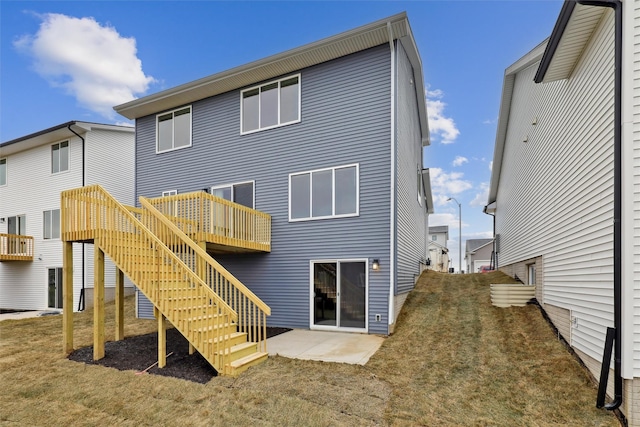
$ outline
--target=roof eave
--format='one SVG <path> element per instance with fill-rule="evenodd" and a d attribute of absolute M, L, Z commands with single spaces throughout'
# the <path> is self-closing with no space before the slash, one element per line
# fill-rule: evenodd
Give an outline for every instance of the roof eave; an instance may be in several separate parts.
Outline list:
<path fill-rule="evenodd" d="M 421 77 L 415 87 L 418 92 L 422 86 L 422 97 L 418 95 L 423 134 L 423 144 L 428 144 L 428 126 L 426 122 L 426 102 L 424 98 L 424 84 L 422 80 L 422 67 L 408 22 L 406 13 L 402 12 L 387 18 L 305 45 L 212 75 L 114 107 L 115 111 L 130 119 L 135 119 L 233 90 L 275 77 L 383 44 L 396 39 L 402 40 L 410 46 L 410 61 Z M 388 23 L 392 28 L 391 35 L 388 29 Z"/>
<path fill-rule="evenodd" d="M 606 8 L 592 7 L 578 3 L 574 0 L 565 0 L 562 8 L 551 35 L 546 49 L 534 79 L 535 83 L 545 83 L 569 78 L 583 54 L 595 30 L 605 13 Z"/>
<path fill-rule="evenodd" d="M 52 127 L 17 138 L 0 144 L 0 156 L 4 156 L 33 148 L 42 145 L 71 138 L 77 135 L 68 130 L 72 126 L 77 133 L 83 134 L 93 129 L 106 129 L 133 133 L 136 130 L 132 127 L 103 124 L 79 121 L 70 121 Z"/>

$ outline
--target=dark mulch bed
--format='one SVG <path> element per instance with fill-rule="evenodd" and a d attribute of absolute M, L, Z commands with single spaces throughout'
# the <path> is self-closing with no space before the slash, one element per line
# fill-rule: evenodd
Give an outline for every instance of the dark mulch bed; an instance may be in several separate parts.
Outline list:
<path fill-rule="evenodd" d="M 132 370 L 140 372 L 157 362 L 157 332 L 144 335 L 126 338 L 120 341 L 105 342 L 105 357 L 97 361 L 93 361 L 93 346 L 87 347 L 76 350 L 69 355 L 69 360 L 114 368 L 121 370 Z M 218 374 L 209 363 L 197 352 L 192 355 L 188 353 L 189 348 L 188 341 L 175 329 L 167 329 L 167 354 L 172 353 L 167 359 L 167 363 L 164 368 L 152 367 L 146 371 L 150 374 L 168 376 L 205 384 Z M 291 330 L 290 329 L 268 327 L 267 332 L 268 338 Z"/>

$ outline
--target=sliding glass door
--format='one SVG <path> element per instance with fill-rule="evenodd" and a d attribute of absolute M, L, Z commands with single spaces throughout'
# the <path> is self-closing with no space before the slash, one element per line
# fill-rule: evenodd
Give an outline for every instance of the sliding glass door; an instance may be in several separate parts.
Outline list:
<path fill-rule="evenodd" d="M 366 329 L 367 309 L 366 299 L 367 293 L 366 261 L 338 260 L 334 261 L 319 261 L 311 263 L 312 273 L 312 305 L 313 309 L 312 318 L 314 326 L 334 328 Z"/>

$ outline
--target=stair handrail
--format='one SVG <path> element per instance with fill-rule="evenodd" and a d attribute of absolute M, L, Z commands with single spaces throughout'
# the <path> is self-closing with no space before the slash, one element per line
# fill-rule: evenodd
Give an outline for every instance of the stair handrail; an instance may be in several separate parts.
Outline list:
<path fill-rule="evenodd" d="M 271 308 L 265 303 L 231 273 L 208 254 L 204 249 L 199 246 L 178 227 L 161 212 L 154 207 L 147 198 L 140 196 L 139 200 L 142 206 L 148 210 L 154 217 L 160 221 L 174 233 L 178 236 L 198 255 L 209 265 L 215 270 L 219 272 L 233 285 L 261 310 L 267 315 L 271 315 Z"/>

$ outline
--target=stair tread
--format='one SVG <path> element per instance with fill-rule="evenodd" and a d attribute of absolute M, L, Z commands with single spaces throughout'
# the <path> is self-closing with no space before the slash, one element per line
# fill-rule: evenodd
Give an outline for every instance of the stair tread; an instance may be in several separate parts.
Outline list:
<path fill-rule="evenodd" d="M 262 352 L 257 352 L 252 354 L 238 359 L 230 363 L 229 366 L 232 368 L 238 368 L 244 365 L 263 358 L 267 358 L 268 357 L 268 353 Z"/>
<path fill-rule="evenodd" d="M 233 332 L 235 333 L 228 334 L 221 336 L 222 339 L 231 340 L 239 338 L 242 336 L 246 336 L 248 334 L 241 332 Z M 212 338 L 204 342 L 212 343 L 216 343 L 218 340 L 218 338 Z"/>

